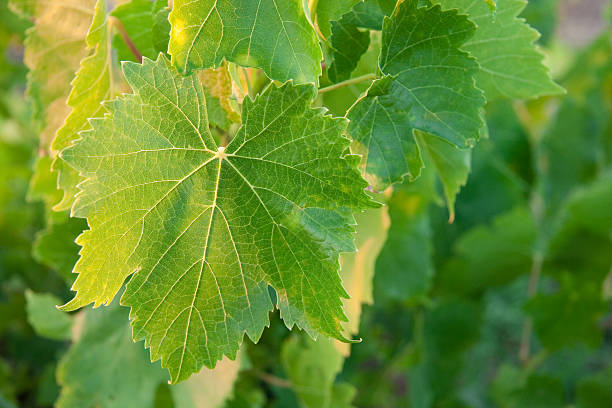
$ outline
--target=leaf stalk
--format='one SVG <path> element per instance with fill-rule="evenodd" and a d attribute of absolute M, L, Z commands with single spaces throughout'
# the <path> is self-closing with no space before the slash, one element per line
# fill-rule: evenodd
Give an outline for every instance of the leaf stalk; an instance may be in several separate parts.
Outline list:
<path fill-rule="evenodd" d="M 351 85 L 367 81 L 371 81 L 377 79 L 377 75 L 373 73 L 369 73 L 371 74 L 366 74 L 358 77 L 352 78 L 323 88 L 319 89 L 318 93 L 321 94 L 329 92 Z"/>

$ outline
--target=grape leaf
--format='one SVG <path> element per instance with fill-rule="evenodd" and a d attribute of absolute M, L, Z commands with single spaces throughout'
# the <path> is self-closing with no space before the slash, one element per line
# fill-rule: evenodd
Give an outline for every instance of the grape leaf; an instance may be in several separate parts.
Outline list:
<path fill-rule="evenodd" d="M 70 88 L 70 83 L 81 60 L 86 54 L 85 39 L 93 14 L 94 0 L 69 0 L 58 2 L 51 2 L 40 0 L 12 0 L 10 4 L 13 9 L 33 19 L 34 27 L 28 30 L 25 45 L 24 61 L 29 69 L 27 94 L 33 103 L 36 117 L 40 120 L 42 130 L 40 136 L 42 148 L 46 149 L 69 112 L 69 108 L 65 104 Z"/>
<path fill-rule="evenodd" d="M 467 14 L 478 27 L 473 37 L 465 42 L 462 48 L 476 58 L 480 66 L 480 70 L 476 77 L 478 87 L 484 90 L 488 100 L 503 98 L 534 98 L 544 95 L 554 95 L 565 91 L 551 79 L 548 68 L 543 64 L 543 55 L 536 47 L 534 43 L 539 37 L 538 33 L 521 19 L 517 17 L 527 4 L 527 0 L 497 0 L 495 14 L 490 13 L 489 7 L 484 1 L 462 0 L 437 0 L 444 8 L 457 9 L 463 14 Z"/>
<path fill-rule="evenodd" d="M 367 51 L 370 43 L 370 32 L 361 30 L 356 26 L 345 22 L 341 19 L 340 21 L 332 21 L 331 26 L 332 33 L 331 36 L 331 51 L 333 58 L 328 70 L 328 77 L 333 82 L 339 82 L 348 79 L 355 68 L 362 55 Z"/>
<path fill-rule="evenodd" d="M 459 147 L 468 147 L 476 140 L 483 125 L 481 113 L 485 101 L 481 91 L 474 86 L 474 77 L 479 67 L 472 58 L 459 48 L 473 33 L 476 27 L 464 16 L 458 15 L 456 11 L 441 11 L 440 6 L 418 7 L 418 0 L 409 0 L 400 4 L 391 18 L 386 18 L 383 27 L 383 45 L 379 62 L 380 68 L 386 76 L 372 83 L 366 94 L 355 103 L 346 116 L 350 119 L 349 132 L 355 142 L 354 151 L 363 155 L 362 164 L 366 179 L 376 188 L 380 190 L 408 175 L 413 179 L 417 177 L 423 164 L 414 134 L 414 130 L 420 130 L 437 136 Z"/>
<path fill-rule="evenodd" d="M 417 301 L 425 297 L 431 286 L 434 269 L 432 256 L 433 250 L 431 242 L 432 234 L 429 220 L 428 207 L 432 197 L 428 197 L 431 181 L 425 177 L 421 177 L 413 183 L 403 184 L 396 188 L 388 203 L 391 222 L 387 239 L 376 262 L 376 273 L 374 277 L 375 298 L 377 302 L 386 299 L 394 299 L 402 301 Z"/>
<path fill-rule="evenodd" d="M 331 34 L 331 21 L 336 21 L 344 14 L 350 11 L 352 7 L 360 2 L 360 0 L 318 0 L 316 10 L 314 13 L 316 23 L 324 37 L 328 38 Z"/>
<path fill-rule="evenodd" d="M 166 54 L 168 53 L 168 48 L 170 37 L 171 26 L 169 20 L 169 14 L 170 10 L 167 6 L 158 10 L 155 15 L 152 30 L 152 38 L 153 44 L 157 53 L 162 52 Z M 156 3 L 161 2 L 165 0 L 156 0 Z"/>
<path fill-rule="evenodd" d="M 390 16 L 393 12 L 396 4 L 396 0 L 365 0 L 357 3 L 348 13 L 344 14 L 340 20 L 344 23 L 353 25 L 357 27 L 367 29 L 379 31 L 382 30 L 383 22 L 385 16 Z"/>
<path fill-rule="evenodd" d="M 553 407 L 560 407 L 565 405 L 563 396 L 564 392 L 563 386 L 559 379 L 545 374 L 532 374 L 527 377 L 517 368 L 508 364 L 504 364 L 498 371 L 497 375 L 491 386 L 491 395 L 494 400 L 500 406 L 506 408 L 526 408 Z"/>
<path fill-rule="evenodd" d="M 169 17 L 172 27 L 169 48 L 173 63 L 182 73 L 188 73 L 193 69 L 217 67 L 224 59 L 245 66 L 262 68 L 269 77 L 282 82 L 292 79 L 298 83 L 318 83 L 318 78 L 321 73 L 322 54 L 315 31 L 306 17 L 301 0 L 283 0 L 262 1 L 242 0 L 177 0 Z"/>
<path fill-rule="evenodd" d="M 606 368 L 598 372 L 587 376 L 580 379 L 576 391 L 576 406 L 579 408 L 605 408 L 612 405 L 612 368 L 608 365 Z"/>
<path fill-rule="evenodd" d="M 345 155 L 349 141 L 342 136 L 346 121 L 325 116 L 323 110 L 308 107 L 315 93 L 312 85 L 271 87 L 254 100 L 244 100 L 241 128 L 228 147 L 217 147 L 208 128 L 203 90 L 196 76 L 181 77 L 161 54 L 156 62 L 145 59 L 143 65 L 124 63 L 124 74 L 135 93 L 106 104 L 111 114 L 91 121 L 94 130 L 82 132 L 83 139 L 62 153 L 62 157 L 86 178 L 72 211 L 76 216 L 87 217 L 91 229 L 76 240 L 83 248 L 74 272 L 80 273 L 73 287 L 78 293 L 63 309 L 72 310 L 93 302 L 97 306 L 111 301 L 127 277 L 134 273 L 121 301 L 131 307 L 135 340 L 145 339 L 154 360 L 162 356 L 162 365 L 170 370 L 173 382 L 182 381 L 205 365 L 212 368 L 223 354 L 234 358 L 244 333 L 256 341 L 267 323 L 271 305 L 267 285 L 276 289 L 279 308 L 288 328 L 296 324 L 314 336 L 318 332 L 343 340 L 340 321 L 344 319 L 341 297 L 347 297 L 337 273 L 339 252 L 353 249 L 350 210 L 375 205 L 362 189 L 366 186 L 355 167 L 358 157 Z"/>
<path fill-rule="evenodd" d="M 56 305 L 61 303 L 60 299 L 48 293 L 35 293 L 28 289 L 25 293 L 28 322 L 34 329 L 38 335 L 55 340 L 66 340 L 71 338 L 72 318 L 56 309 Z"/>
<path fill-rule="evenodd" d="M 72 268 L 78 259 L 78 247 L 74 242 L 77 236 L 87 228 L 87 224 L 84 220 L 80 219 L 69 218 L 64 211 L 56 217 L 61 217 L 61 219 L 52 219 L 47 215 L 47 225 L 45 229 L 37 233 L 36 238 L 33 244 L 32 253 L 33 257 L 39 262 L 52 268 L 63 278 L 68 285 L 73 282 Z"/>
<path fill-rule="evenodd" d="M 351 408 L 351 402 L 355 394 L 355 389 L 347 383 L 335 383 L 336 376 L 341 371 L 344 359 L 329 339 L 321 338 L 315 341 L 303 336 L 291 336 L 283 345 L 281 351 L 281 360 L 302 408 Z"/>
<path fill-rule="evenodd" d="M 61 387 L 60 397 L 56 403 L 57 408 L 96 408 L 132 407 L 153 408 L 155 391 L 159 384 L 166 382 L 168 378 L 167 372 L 161 369 L 159 363 L 151 364 L 147 351 L 132 342 L 129 332 L 127 309 L 119 307 L 118 301 L 113 304 L 104 310 L 89 310 L 82 312 L 77 319 L 81 327 L 78 337 L 65 355 L 61 358 L 57 371 L 57 380 Z"/>
<path fill-rule="evenodd" d="M 382 30 L 383 18 L 392 13 L 396 2 L 392 0 L 367 0 L 358 2 L 350 11 L 343 15 L 339 20 L 330 22 L 331 26 L 330 48 L 332 60 L 328 70 L 328 77 L 333 82 L 339 82 L 348 79 L 357 66 L 360 58 L 367 51 L 370 44 L 370 30 Z"/>
<path fill-rule="evenodd" d="M 434 168 L 442 185 L 449 212 L 449 222 L 453 222 L 455 215 L 455 208 L 454 210 L 455 199 L 461 188 L 466 185 L 471 166 L 471 149 L 459 149 L 455 146 L 440 138 L 423 132 L 415 131 L 415 136 L 419 148 L 422 152 L 425 161 L 430 167 Z"/>
<path fill-rule="evenodd" d="M 72 83 L 72 89 L 68 97 L 67 104 L 72 110 L 59 130 L 51 145 L 52 151 L 59 151 L 68 146 L 77 138 L 79 132 L 89 127 L 88 119 L 102 116 L 105 112 L 101 102 L 111 97 L 113 80 L 112 75 L 112 60 L 110 52 L 110 38 L 107 21 L 105 0 L 97 0 L 95 8 L 95 13 L 87 35 L 87 47 L 94 50 L 93 54 L 83 59 Z M 53 208 L 57 211 L 62 211 L 70 208 L 78 191 L 76 186 L 80 180 L 75 170 L 57 157 L 53 164 L 53 168 L 59 173 L 58 180 L 58 186 L 64 193 L 62 200 Z"/>
<path fill-rule="evenodd" d="M 495 218 L 491 226 L 479 225 L 469 230 L 455 242 L 454 249 L 456 256 L 449 261 L 440 272 L 439 286 L 442 292 L 467 294 L 478 293 L 489 287 L 504 284 L 522 274 L 527 274 L 531 267 L 536 237 L 536 227 L 528 208 L 518 207 Z"/>
<path fill-rule="evenodd" d="M 550 350 L 554 350 L 578 344 L 584 344 L 593 348 L 598 346 L 602 338 L 602 331 L 598 324 L 599 319 L 607 312 L 609 304 L 601 298 L 601 283 L 593 279 L 575 279 L 569 274 L 564 274 L 561 278 L 561 286 L 555 293 L 549 294 L 539 293 L 526 303 L 526 312 L 532 316 L 535 330 L 544 347 Z"/>

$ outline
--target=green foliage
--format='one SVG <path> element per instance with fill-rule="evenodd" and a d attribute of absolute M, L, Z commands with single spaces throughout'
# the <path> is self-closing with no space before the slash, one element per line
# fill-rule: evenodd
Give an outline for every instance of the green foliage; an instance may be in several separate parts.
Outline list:
<path fill-rule="evenodd" d="M 355 151 L 363 155 L 362 164 L 365 170 L 367 180 L 377 189 L 383 189 L 392 183 L 400 181 L 404 175 L 409 175 L 411 180 L 418 177 L 423 166 L 420 151 L 426 149 L 415 140 L 414 130 L 418 130 L 435 135 L 459 147 L 468 147 L 477 140 L 482 126 L 481 111 L 485 101 L 480 90 L 473 85 L 478 66 L 472 57 L 459 48 L 475 32 L 475 27 L 467 18 L 452 11 L 442 12 L 439 6 L 419 7 L 416 0 L 401 2 L 393 17 L 385 20 L 382 33 L 382 46 L 379 62 L 380 69 L 386 76 L 372 83 L 366 94 L 352 107 L 347 116 L 350 120 L 349 131 L 355 141 Z"/>
<path fill-rule="evenodd" d="M 13 0 L 0 2 L 0 407 L 269 408 L 292 407 L 406 407 L 429 408 L 607 407 L 611 405 L 612 195 L 612 39 L 610 26 L 582 50 L 566 45 L 556 26 L 557 7 L 564 11 L 563 24 L 574 25 L 563 2 L 511 0 L 128 0 L 66 1 Z"/>
<path fill-rule="evenodd" d="M 229 146 L 218 148 L 208 128 L 203 90 L 194 76 L 181 78 L 162 56 L 155 62 L 146 59 L 143 65 L 124 64 L 125 77 L 137 93 L 107 105 L 111 115 L 93 124 L 93 130 L 82 134 L 83 140 L 63 152 L 62 157 L 86 178 L 72 213 L 88 218 L 90 229 L 77 240 L 84 247 L 74 272 L 80 273 L 74 287 L 78 295 L 63 308 L 70 311 L 92 302 L 97 305 L 110 302 L 128 276 L 136 271 L 123 297 L 124 304 L 131 305 L 135 339 L 145 338 L 155 360 L 161 356 L 163 365 L 171 370 L 173 381 L 185 379 L 204 364 L 212 368 L 222 355 L 235 356 L 244 331 L 256 342 L 267 322 L 271 303 L 262 279 L 276 289 L 281 313 L 289 328 L 295 324 L 313 334 L 315 330 L 343 340 L 339 322 L 344 319 L 340 298 L 346 296 L 336 272 L 338 251 L 352 249 L 349 208 L 359 209 L 370 205 L 357 172 L 351 167 L 356 157 L 343 155 L 349 141 L 341 135 L 345 122 L 322 115 L 322 111 L 308 107 L 313 92 L 310 86 L 271 88 L 243 106 L 243 125 Z M 118 183 L 112 177 L 135 168 L 143 169 Z M 176 163 L 176 167 L 146 166 L 155 162 Z M 159 229 L 167 232 L 160 243 Z M 144 306 L 153 298 L 156 306 Z M 194 288 L 189 298 L 183 291 Z M 300 128 L 298 123 L 308 123 L 308 128 Z M 225 249 L 234 248 L 230 256 Z"/>
<path fill-rule="evenodd" d="M 169 17 L 172 27 L 169 51 L 172 56 L 173 61 L 182 73 L 187 73 L 194 69 L 218 66 L 223 59 L 245 66 L 261 68 L 270 78 L 281 81 L 293 80 L 298 83 L 317 82 L 322 69 L 320 63 L 322 56 L 315 32 L 308 20 L 300 0 L 257 2 L 246 0 L 226 0 L 216 1 L 208 0 L 186 1 L 180 0 L 174 2 L 174 7 Z"/>
<path fill-rule="evenodd" d="M 488 13 L 486 4 L 482 1 L 460 0 L 435 0 L 448 9 L 457 9 L 468 16 L 478 27 L 476 34 L 463 45 L 463 49 L 476 58 L 480 67 L 476 80 L 478 87 L 483 90 L 489 100 L 501 98 L 529 98 L 560 93 L 564 90 L 550 79 L 548 70 L 542 62 L 543 56 L 533 45 L 539 36 L 538 32 L 517 17 L 528 3 L 524 0 L 497 0 L 494 14 Z"/>
<path fill-rule="evenodd" d="M 56 306 L 62 301 L 58 298 L 50 294 L 38 294 L 28 290 L 25 292 L 27 304 L 27 310 L 28 320 L 38 335 L 55 340 L 63 340 L 70 339 L 71 335 L 72 319 L 67 315 L 56 309 Z"/>

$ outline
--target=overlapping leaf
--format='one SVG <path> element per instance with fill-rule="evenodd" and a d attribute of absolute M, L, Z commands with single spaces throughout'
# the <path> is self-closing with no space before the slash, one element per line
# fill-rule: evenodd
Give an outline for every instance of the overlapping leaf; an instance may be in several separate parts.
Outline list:
<path fill-rule="evenodd" d="M 174 7 L 169 17 L 172 26 L 169 50 L 173 62 L 184 74 L 194 69 L 216 67 L 225 59 L 241 65 L 262 68 L 270 78 L 284 82 L 291 79 L 299 83 L 317 83 L 321 70 L 322 53 L 314 29 L 308 20 L 301 0 L 282 0 L 263 1 L 241 0 L 179 0 L 174 2 Z"/>
<path fill-rule="evenodd" d="M 28 321 L 38 335 L 55 340 L 67 340 L 71 338 L 72 318 L 58 310 L 56 306 L 61 301 L 56 296 L 46 293 L 36 293 L 29 290 L 25 292 L 27 304 L 27 309 Z"/>
<path fill-rule="evenodd" d="M 57 408 L 76 408 L 93 407 L 106 408 L 127 406 L 147 408 L 154 406 L 155 391 L 159 385 L 167 381 L 168 375 L 158 364 L 151 364 L 147 351 L 130 340 L 127 311 L 116 303 L 105 310 L 89 310 L 80 313 L 74 325 L 79 325 L 73 344 L 58 365 L 57 378 L 61 388 L 60 396 L 56 403 Z"/>
<path fill-rule="evenodd" d="M 116 7 L 111 14 L 118 19 L 122 24 L 134 45 L 142 55 L 152 59 L 156 58 L 159 51 L 167 52 L 167 43 L 158 50 L 154 35 L 154 30 L 157 14 L 162 11 L 168 5 L 168 1 L 132 0 Z M 113 40 L 113 46 L 117 51 L 119 60 L 136 61 L 136 58 L 120 36 L 117 34 Z"/>
<path fill-rule="evenodd" d="M 367 51 L 370 44 L 370 30 L 381 30 L 384 17 L 391 14 L 396 2 L 392 0 L 367 0 L 359 2 L 348 12 L 336 21 L 331 21 L 331 30 L 330 43 L 332 60 L 328 70 L 328 77 L 333 82 L 345 81 L 355 69 L 362 55 Z"/>
<path fill-rule="evenodd" d="M 93 16 L 94 0 L 70 0 L 58 2 L 19 0 L 12 0 L 10 4 L 14 10 L 33 19 L 36 25 L 27 31 L 24 60 L 30 70 L 28 78 L 28 94 L 33 103 L 36 115 L 41 124 L 41 145 L 46 148 L 70 111 L 65 103 L 70 91 L 70 84 L 82 58 L 86 55 L 85 39 Z"/>
<path fill-rule="evenodd" d="M 356 4 L 360 2 L 360 0 L 319 0 L 316 4 L 316 10 L 312 10 L 313 17 L 323 36 L 328 37 L 331 35 L 331 21 L 338 20 L 341 16 L 349 11 Z"/>
<path fill-rule="evenodd" d="M 418 1 L 410 0 L 402 3 L 397 7 L 392 17 L 385 19 L 383 30 L 383 45 L 379 62 L 380 68 L 386 76 L 374 82 L 366 94 L 352 107 L 347 116 L 351 120 L 349 132 L 355 141 L 354 150 L 363 155 L 362 165 L 367 179 L 374 187 L 381 189 L 407 175 L 412 179 L 419 175 L 422 164 L 419 147 L 415 139 L 414 131 L 418 130 L 432 134 L 456 146 L 468 147 L 478 138 L 483 125 L 481 111 L 485 101 L 481 91 L 475 87 L 474 78 L 479 69 L 475 60 L 459 48 L 474 34 L 475 26 L 464 16 L 458 15 L 456 11 L 442 11 L 439 6 L 418 7 Z"/>
<path fill-rule="evenodd" d="M 71 144 L 78 136 L 79 132 L 89 127 L 88 119 L 102 116 L 105 110 L 101 104 L 102 101 L 109 99 L 112 93 L 112 60 L 110 50 L 110 35 L 108 31 L 105 0 L 98 0 L 95 7 L 95 13 L 87 37 L 87 45 L 89 49 L 94 49 L 94 53 L 81 61 L 81 65 L 72 84 L 72 89 L 68 97 L 67 104 L 72 110 L 59 130 L 51 145 L 52 151 L 59 151 Z M 57 157 L 53 164 L 54 169 L 59 172 L 58 183 L 59 187 L 64 193 L 62 200 L 54 206 L 56 210 L 68 210 L 72 204 L 77 190 L 76 186 L 79 181 L 79 177 L 75 170 Z"/>
<path fill-rule="evenodd" d="M 561 94 L 564 90 L 552 81 L 548 69 L 543 63 L 544 56 L 536 47 L 534 43 L 539 38 L 539 34 L 521 19 L 517 17 L 527 4 L 526 0 L 497 0 L 495 13 L 491 13 L 487 4 L 483 1 L 461 0 L 437 0 L 444 8 L 457 9 L 468 16 L 478 27 L 473 37 L 465 42 L 462 48 L 467 51 L 477 59 L 481 69 L 476 77 L 478 87 L 485 91 L 488 100 L 500 98 L 533 98 L 544 95 Z"/>
<path fill-rule="evenodd" d="M 332 342 L 324 338 L 314 341 L 304 336 L 299 337 L 295 336 L 288 339 L 283 345 L 281 352 L 281 360 L 302 408 L 350 408 L 352 400 L 355 394 L 355 388 L 348 384 L 335 382 L 336 377 L 341 370 L 344 359 L 335 348 Z"/>
<path fill-rule="evenodd" d="M 245 100 L 242 115 L 243 126 L 227 148 L 216 146 L 209 129 L 205 96 L 196 76 L 181 77 L 161 55 L 156 62 L 145 59 L 144 65 L 125 63 L 124 75 L 136 93 L 107 104 L 111 116 L 92 121 L 93 130 L 82 133 L 84 139 L 62 153 L 63 158 L 86 178 L 72 211 L 76 216 L 87 217 L 91 229 L 77 239 L 83 250 L 74 271 L 80 273 L 74 285 L 77 295 L 63 309 L 72 310 L 90 303 L 97 305 L 110 302 L 128 276 L 134 273 L 121 302 L 132 307 L 134 338 L 145 339 L 154 360 L 162 357 L 162 365 L 169 368 L 173 382 L 182 380 L 205 365 L 213 367 L 222 355 L 235 356 L 244 332 L 257 341 L 267 321 L 271 306 L 267 284 L 275 288 L 281 315 L 289 327 L 296 324 L 313 335 L 319 332 L 341 339 L 342 297 L 347 297 L 337 273 L 339 252 L 353 249 L 350 209 L 372 206 L 355 166 L 357 158 L 346 154 L 348 140 L 342 136 L 346 121 L 325 116 L 321 109 L 309 108 L 314 89 L 309 85 L 272 87 L 252 101 Z"/>

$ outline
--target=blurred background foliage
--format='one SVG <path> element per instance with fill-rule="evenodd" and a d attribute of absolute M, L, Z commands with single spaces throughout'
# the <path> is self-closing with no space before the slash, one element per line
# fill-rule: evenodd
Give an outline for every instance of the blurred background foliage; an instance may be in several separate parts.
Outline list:
<path fill-rule="evenodd" d="M 566 95 L 535 100 L 490 102 L 487 108 L 488 137 L 477 144 L 473 152 L 469 181 L 457 197 L 455 221 L 451 224 L 434 175 L 425 173 L 419 181 L 398 186 L 380 198 L 389 204 L 385 209 L 358 215 L 358 255 L 343 257 L 343 270 L 361 271 L 359 275 L 343 276 L 345 284 L 363 291 L 360 327 L 348 328 L 364 339 L 347 350 L 321 338 L 316 342 L 301 333 L 287 331 L 276 314 L 257 347 L 247 341 L 236 362 L 225 360 L 213 371 L 206 370 L 184 383 L 171 387 L 159 363 L 151 364 L 142 345 L 131 343 L 126 310 L 117 305 L 67 316 L 53 307 L 69 299 L 70 271 L 79 250 L 74 244 L 63 245 L 58 237 L 74 237 L 84 226 L 81 221 L 49 220 L 44 190 L 55 181 L 38 177 L 30 180 L 39 159 L 38 125 L 24 96 L 27 70 L 22 62 L 24 33 L 32 24 L 9 11 L 6 0 L 0 2 L 0 407 L 313 407 L 500 407 L 505 408 L 554 407 L 599 408 L 612 407 L 612 67 L 612 30 L 601 1 L 531 0 L 522 16 L 543 34 L 539 41 L 557 81 L 568 91 Z M 329 95 L 325 101 L 335 113 L 343 115 L 348 103 L 363 89 L 357 86 Z M 348 304 L 349 315 L 359 317 L 359 305 Z"/>

